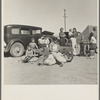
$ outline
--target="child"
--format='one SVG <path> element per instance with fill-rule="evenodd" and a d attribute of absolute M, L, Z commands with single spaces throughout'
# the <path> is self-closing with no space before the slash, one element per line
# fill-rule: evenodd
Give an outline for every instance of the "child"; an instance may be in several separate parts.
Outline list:
<path fill-rule="evenodd" d="M 33 49 L 32 51 L 30 44 L 27 48 L 25 56 L 26 57 L 22 60 L 24 63 L 28 63 L 31 58 L 32 60 L 33 54 Z"/>
<path fill-rule="evenodd" d="M 89 39 L 90 45 L 90 58 L 92 58 L 93 59 L 95 55 L 95 50 L 97 46 L 96 47 L 96 42 L 97 42 L 94 36 L 94 33 L 92 32 L 91 31 Z"/>
<path fill-rule="evenodd" d="M 34 49 L 38 49 L 38 47 L 36 43 L 35 42 L 34 38 L 31 39 L 32 42 L 29 44 L 34 53 L 34 56 L 36 56 L 35 52 L 36 50 Z"/>

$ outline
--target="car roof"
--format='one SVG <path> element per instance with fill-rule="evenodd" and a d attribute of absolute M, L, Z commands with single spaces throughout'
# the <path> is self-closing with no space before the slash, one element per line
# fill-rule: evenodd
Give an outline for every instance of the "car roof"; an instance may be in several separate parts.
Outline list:
<path fill-rule="evenodd" d="M 16 24 L 11 24 L 3 26 L 6 27 L 19 27 L 26 28 L 39 29 L 43 29 L 40 27 L 32 26 L 28 25 L 24 25 Z"/>

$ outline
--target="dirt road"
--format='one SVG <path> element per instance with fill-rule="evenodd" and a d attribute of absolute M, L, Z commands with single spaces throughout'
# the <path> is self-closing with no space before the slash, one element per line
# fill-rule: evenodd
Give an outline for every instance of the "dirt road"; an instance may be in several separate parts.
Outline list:
<path fill-rule="evenodd" d="M 30 63 L 25 64 L 18 61 L 22 58 L 5 57 L 4 60 L 4 83 L 6 84 L 10 84 L 23 85 L 30 84 L 28 85 L 39 84 L 48 84 L 46 85 L 53 84 L 85 84 L 96 84 L 97 82 L 97 60 L 96 56 L 95 59 L 86 59 L 86 57 L 81 57 L 75 56 L 72 62 L 66 63 L 65 63 L 63 67 L 59 67 L 59 65 L 47 66 L 39 66 L 35 63 L 32 64 Z"/>

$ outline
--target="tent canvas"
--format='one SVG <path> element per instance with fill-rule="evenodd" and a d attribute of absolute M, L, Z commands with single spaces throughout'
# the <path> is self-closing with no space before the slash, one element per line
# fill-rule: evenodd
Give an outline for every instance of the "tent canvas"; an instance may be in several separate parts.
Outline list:
<path fill-rule="evenodd" d="M 88 40 L 90 33 L 94 30 L 92 29 L 96 29 L 94 31 L 94 35 L 97 40 L 97 26 L 89 25 L 85 28 L 85 30 L 81 33 L 82 34 L 77 37 L 78 41 L 82 41 L 80 40 L 83 39 L 83 41 L 90 41 Z"/>

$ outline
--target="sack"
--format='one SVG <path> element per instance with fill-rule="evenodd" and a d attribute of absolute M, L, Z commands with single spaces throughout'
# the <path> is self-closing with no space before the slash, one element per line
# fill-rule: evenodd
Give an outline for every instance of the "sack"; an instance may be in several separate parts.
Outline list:
<path fill-rule="evenodd" d="M 64 55 L 59 52 L 57 54 L 56 52 L 52 52 L 52 54 L 56 60 L 57 60 L 62 63 L 65 63 L 66 61 L 65 57 L 63 56 Z"/>
<path fill-rule="evenodd" d="M 44 64 L 48 65 L 52 65 L 56 63 L 56 61 L 52 54 L 50 54 L 46 60 L 45 59 Z"/>

